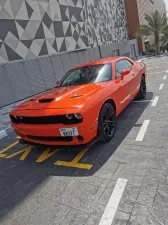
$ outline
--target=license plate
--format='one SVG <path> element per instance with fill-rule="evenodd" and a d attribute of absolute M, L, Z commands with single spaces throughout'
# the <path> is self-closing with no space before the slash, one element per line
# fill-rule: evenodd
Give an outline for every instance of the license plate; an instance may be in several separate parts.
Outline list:
<path fill-rule="evenodd" d="M 68 136 L 79 136 L 79 133 L 77 128 L 75 127 L 73 128 L 63 128 L 59 129 L 61 136 L 65 137 Z"/>

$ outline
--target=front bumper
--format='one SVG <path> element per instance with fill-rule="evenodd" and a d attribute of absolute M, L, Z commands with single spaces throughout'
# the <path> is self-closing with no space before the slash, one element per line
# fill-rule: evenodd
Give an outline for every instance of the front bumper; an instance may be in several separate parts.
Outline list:
<path fill-rule="evenodd" d="M 76 150 L 78 151 L 90 148 L 91 147 L 96 143 L 97 143 L 99 139 L 96 136 L 94 139 L 89 142 L 85 144 L 73 145 L 56 145 L 52 146 L 59 149 L 60 147 L 63 150 L 68 150 L 72 148 L 74 149 L 72 150 Z M 22 139 L 20 139 L 19 142 L 20 144 L 25 145 L 38 146 L 36 147 L 41 146 L 41 145 L 42 144 L 32 142 L 26 141 Z M 43 145 L 45 144 L 42 145 L 43 147 L 46 146 L 47 149 L 48 145 Z"/>
<path fill-rule="evenodd" d="M 12 127 L 13 127 L 15 132 L 24 140 L 31 143 L 49 146 L 70 146 L 83 145 L 88 143 L 94 139 L 97 135 L 97 130 L 98 122 L 95 114 L 94 113 L 86 112 L 88 113 L 82 112 L 83 120 L 83 122 L 76 124 L 69 124 L 67 125 L 59 123 L 55 124 L 33 124 L 17 123 L 11 122 Z M 42 109 L 44 110 L 17 110 L 13 111 L 10 115 L 20 116 L 27 116 L 37 118 L 35 117 L 45 116 L 60 115 L 64 114 L 79 113 L 78 111 L 74 112 L 74 109 L 67 109 L 67 112 L 66 110 L 56 109 L 51 110 L 47 109 L 48 110 Z M 79 136 L 72 137 L 72 141 L 70 138 L 61 138 L 61 135 L 59 129 L 64 128 L 71 128 L 76 127 L 78 130 Z M 83 138 L 79 138 L 80 135 Z"/>
<path fill-rule="evenodd" d="M 89 127 L 85 125 L 82 122 L 81 124 L 67 125 L 56 124 L 52 125 L 35 125 L 21 124 L 17 124 L 11 123 L 12 127 L 13 127 L 15 132 L 24 140 L 28 142 L 29 142 L 42 145 L 65 146 L 69 146 L 80 145 L 86 144 L 92 140 L 97 136 L 97 126 L 94 126 L 94 129 L 90 129 L 90 125 Z M 71 138 L 62 138 L 60 133 L 59 130 L 61 128 L 71 128 L 73 127 L 77 127 L 79 133 L 79 137 L 75 136 Z"/>

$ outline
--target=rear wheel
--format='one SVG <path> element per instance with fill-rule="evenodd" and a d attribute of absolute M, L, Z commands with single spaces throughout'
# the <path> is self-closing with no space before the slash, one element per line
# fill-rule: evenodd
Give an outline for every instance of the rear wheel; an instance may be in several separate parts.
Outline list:
<path fill-rule="evenodd" d="M 98 126 L 98 136 L 100 141 L 103 142 L 107 142 L 111 140 L 114 137 L 116 129 L 116 116 L 115 111 L 113 107 L 110 103 L 105 103 L 102 108 L 99 115 Z"/>
<path fill-rule="evenodd" d="M 137 99 L 144 99 L 146 96 L 146 83 L 145 78 L 146 77 L 142 76 L 140 85 L 140 89 L 137 97 L 139 98 Z"/>

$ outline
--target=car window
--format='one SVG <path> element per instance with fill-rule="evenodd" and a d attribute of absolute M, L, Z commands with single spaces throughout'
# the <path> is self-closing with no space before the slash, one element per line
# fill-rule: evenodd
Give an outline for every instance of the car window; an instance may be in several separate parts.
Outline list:
<path fill-rule="evenodd" d="M 131 71 L 133 67 L 133 63 L 126 59 L 125 60 L 125 61 L 129 67 L 130 69 Z"/>
<path fill-rule="evenodd" d="M 91 83 L 95 83 L 104 82 L 112 80 L 112 65 L 110 64 L 98 64 L 100 65 L 87 66 L 79 68 L 78 68 L 68 71 L 62 80 L 60 86 L 62 87 L 79 85 Z"/>
<path fill-rule="evenodd" d="M 116 65 L 116 76 L 117 78 L 121 77 L 121 74 L 120 74 L 122 70 L 128 69 L 129 67 L 125 60 L 121 60 L 117 62 Z"/>

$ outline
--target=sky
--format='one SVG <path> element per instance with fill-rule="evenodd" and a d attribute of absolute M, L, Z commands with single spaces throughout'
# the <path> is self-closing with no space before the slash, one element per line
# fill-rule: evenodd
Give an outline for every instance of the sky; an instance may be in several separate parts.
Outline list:
<path fill-rule="evenodd" d="M 168 0 L 164 0 L 166 4 L 166 8 L 168 12 Z"/>

